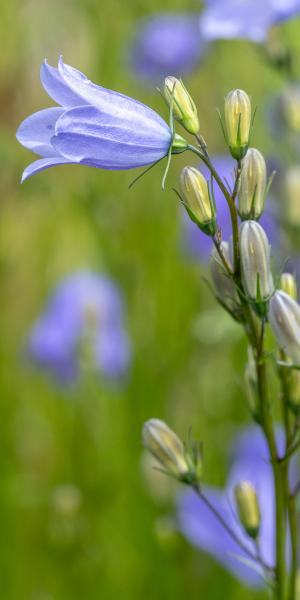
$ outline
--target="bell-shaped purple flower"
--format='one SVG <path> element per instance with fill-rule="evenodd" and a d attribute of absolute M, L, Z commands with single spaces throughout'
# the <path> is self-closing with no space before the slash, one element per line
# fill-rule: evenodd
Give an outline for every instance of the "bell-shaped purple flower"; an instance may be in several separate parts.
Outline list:
<path fill-rule="evenodd" d="M 90 369 L 101 372 L 104 377 L 110 379 L 118 378 L 126 373 L 130 359 L 130 345 L 123 321 L 123 309 L 121 295 L 115 284 L 109 279 L 94 272 L 82 271 L 67 276 L 58 286 L 49 300 L 44 312 L 35 323 L 29 335 L 28 347 L 30 356 L 40 366 L 50 371 L 58 381 L 71 382 L 80 374 L 80 366 L 86 363 Z"/>
<path fill-rule="evenodd" d="M 136 75 L 140 78 L 152 82 L 161 83 L 169 74 L 180 77 L 194 69 L 198 63 L 205 49 L 206 43 L 201 39 L 198 20 L 192 13 L 175 13 L 169 12 L 156 14 L 147 19 L 143 19 L 138 25 L 138 30 L 131 49 L 131 62 Z"/>
<path fill-rule="evenodd" d="M 214 488 L 210 486 L 203 486 L 204 493 L 226 521 L 230 527 L 250 551 L 255 552 L 255 546 L 253 542 L 244 531 L 238 520 L 234 498 L 234 488 L 241 480 L 250 482 L 256 491 L 260 507 L 261 517 L 260 537 L 261 553 L 264 560 L 270 567 L 274 566 L 275 560 L 275 506 L 272 468 L 268 459 L 268 449 L 263 435 L 258 427 L 254 426 L 244 430 L 234 441 L 231 453 L 231 469 L 225 489 Z M 250 586 L 257 587 L 263 585 L 262 573 L 252 569 L 243 559 L 249 558 L 245 552 L 238 546 L 203 502 L 194 492 L 189 491 L 181 496 L 179 500 L 178 511 L 180 529 L 189 540 L 197 547 L 210 554 L 236 577 Z M 278 429 L 276 435 L 280 456 L 284 448 L 284 437 L 282 429 Z M 291 478 L 295 478 L 295 465 L 292 465 Z"/>
<path fill-rule="evenodd" d="M 154 163 L 167 155 L 172 141 L 171 129 L 158 114 L 145 105 L 124 95 L 96 85 L 89 80 L 79 71 L 65 64 L 60 57 L 58 68 L 51 67 L 46 61 L 42 64 L 40 76 L 43 87 L 49 95 L 60 107 L 49 108 L 35 113 L 23 121 L 17 132 L 17 138 L 20 143 L 41 156 L 42 158 L 29 165 L 23 173 L 22 181 L 34 174 L 49 167 L 62 164 L 82 164 L 110 170 L 118 170 L 129 169 Z"/>
<path fill-rule="evenodd" d="M 248 39 L 254 42 L 260 43 L 264 42 L 267 37 L 269 29 L 274 25 L 293 17 L 300 11 L 300 4 L 299 0 L 265 0 L 259 3 L 252 0 L 207 0 L 207 6 L 200 18 L 200 29 L 202 37 L 207 40 L 226 39 Z"/>

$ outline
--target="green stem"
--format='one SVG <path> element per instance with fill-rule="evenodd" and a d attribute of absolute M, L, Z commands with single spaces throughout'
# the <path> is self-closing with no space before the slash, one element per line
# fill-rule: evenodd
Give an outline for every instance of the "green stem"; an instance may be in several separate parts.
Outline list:
<path fill-rule="evenodd" d="M 281 401 L 283 418 L 285 430 L 285 459 L 282 463 L 282 468 L 285 487 L 285 502 L 287 510 L 290 534 L 291 552 L 292 553 L 288 593 L 287 600 L 294 600 L 296 592 L 297 560 L 297 527 L 296 506 L 295 497 L 290 490 L 289 477 L 289 460 L 292 455 L 288 452 L 292 445 L 293 435 L 288 406 L 290 385 L 289 380 L 289 374 L 286 368 L 280 366 L 279 371 L 279 376 L 281 383 Z M 285 354 L 282 350 L 280 357 L 283 362 L 287 360 Z"/>
<path fill-rule="evenodd" d="M 200 486 L 197 484 L 193 486 L 194 490 L 204 503 L 214 515 L 233 540 L 248 557 L 255 562 L 259 563 L 264 570 L 270 575 L 274 575 L 274 569 L 264 561 L 259 551 L 253 553 L 249 548 L 243 541 L 234 531 L 228 524 L 225 519 L 202 491 Z"/>
<path fill-rule="evenodd" d="M 223 194 L 227 202 L 229 208 L 232 226 L 233 238 L 234 264 L 234 270 L 235 278 L 238 279 L 240 275 L 239 245 L 238 217 L 238 215 L 234 201 L 231 195 L 223 181 L 215 169 L 207 153 L 205 154 L 200 150 L 196 147 L 192 145 L 188 145 L 188 149 L 198 156 L 207 166 L 212 176 L 215 180 Z"/>
<path fill-rule="evenodd" d="M 285 600 L 286 572 L 285 550 L 286 544 L 286 512 L 284 478 L 284 473 L 278 456 L 271 411 L 268 396 L 264 350 L 264 322 L 263 320 L 261 333 L 257 331 L 256 325 L 250 307 L 241 293 L 240 295 L 241 304 L 244 312 L 244 325 L 250 342 L 254 351 L 256 366 L 260 407 L 261 426 L 268 446 L 273 473 L 275 490 L 276 512 L 276 563 L 275 572 L 276 582 L 275 593 L 276 600 Z M 234 271 L 233 278 L 238 288 L 242 289 L 240 265 L 238 214 L 235 202 L 241 170 L 241 166 L 238 162 L 234 187 L 232 195 L 216 171 L 205 148 L 205 153 L 203 148 L 199 149 L 189 144 L 188 149 L 198 156 L 206 165 L 223 194 L 227 202 L 229 208 L 232 226 L 234 262 Z"/>
<path fill-rule="evenodd" d="M 267 392 L 266 368 L 263 356 L 263 347 L 256 357 L 256 362 L 258 385 L 262 426 L 268 445 L 273 472 L 274 479 L 276 506 L 276 580 L 277 584 L 276 591 L 276 596 L 277 600 L 285 600 L 286 565 L 285 556 L 286 532 L 286 526 L 285 497 L 282 473 L 278 458 L 275 438 Z"/>

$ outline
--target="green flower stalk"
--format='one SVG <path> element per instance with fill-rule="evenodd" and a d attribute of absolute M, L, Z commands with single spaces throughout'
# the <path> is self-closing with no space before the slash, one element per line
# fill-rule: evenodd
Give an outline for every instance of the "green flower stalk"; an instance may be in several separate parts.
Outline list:
<path fill-rule="evenodd" d="M 248 401 L 249 408 L 252 415 L 254 419 L 257 423 L 261 422 L 260 408 L 259 403 L 259 395 L 257 375 L 254 357 L 252 348 L 250 346 L 248 349 L 248 361 L 246 366 L 244 375 L 245 389 Z"/>
<path fill-rule="evenodd" d="M 219 247 L 222 256 L 230 272 L 227 271 L 223 262 L 216 248 L 213 249 L 210 261 L 210 270 L 214 288 L 217 298 L 233 316 L 237 316 L 239 311 L 239 299 L 235 284 L 231 276 L 233 276 L 233 266 L 231 260 L 229 243 L 225 241 L 222 241 Z"/>

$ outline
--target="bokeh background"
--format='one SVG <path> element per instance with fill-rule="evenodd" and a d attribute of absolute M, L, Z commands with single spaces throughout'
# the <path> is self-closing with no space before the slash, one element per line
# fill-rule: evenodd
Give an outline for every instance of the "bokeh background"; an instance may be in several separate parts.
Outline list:
<path fill-rule="evenodd" d="M 206 267 L 199 258 L 190 256 L 183 241 L 182 214 L 171 189 L 188 158 L 181 156 L 173 159 L 166 192 L 161 191 L 162 166 L 158 166 L 129 191 L 133 172 L 108 172 L 82 167 L 62 167 L 39 174 L 21 186 L 19 182 L 22 171 L 34 156 L 15 141 L 15 128 L 30 112 L 52 105 L 39 83 L 39 66 L 45 56 L 54 65 L 62 52 L 65 61 L 83 71 L 94 81 L 142 100 L 167 117 L 166 107 L 157 91 L 138 82 L 130 68 L 127 49 L 136 31 L 138 19 L 162 9 L 159 0 L 63 0 L 12 0 L 0 3 L 1 69 L 0 99 L 1 111 L 0 156 L 1 160 L 0 273 L 1 301 L 0 334 L 0 555 L 1 595 L 4 600 L 135 599 L 225 598 L 244 600 L 252 598 L 254 592 L 243 587 L 210 558 L 192 548 L 176 531 L 173 515 L 173 493 L 157 488 L 143 462 L 140 435 L 142 423 L 152 416 L 163 418 L 184 438 L 192 425 L 194 436 L 203 440 L 205 451 L 205 481 L 219 485 L 225 481 L 227 466 L 226 453 L 235 430 L 250 419 L 242 384 L 243 367 L 247 350 L 238 328 L 222 313 L 205 283 Z M 30 329 L 57 282 L 74 270 L 88 268 L 107 274 L 117 282 L 124 294 L 125 318 L 133 349 L 131 369 L 119 385 L 103 381 L 100 374 L 83 373 L 75 386 L 61 388 L 52 378 L 31 365 L 26 354 L 26 340 Z M 218 42 L 213 46 L 201 64 L 185 80 L 198 106 L 203 132 L 212 152 L 225 152 L 215 107 L 221 107 L 225 93 L 234 87 L 245 88 L 258 106 L 254 142 L 266 154 L 285 153 L 281 139 L 273 140 L 268 129 L 265 108 L 270 98 L 284 87 L 284 76 L 264 59 L 258 47 L 246 41 Z M 282 34 L 295 55 L 300 57 L 299 20 L 284 24 Z M 163 10 L 199 11 L 198 0 L 165 0 Z"/>

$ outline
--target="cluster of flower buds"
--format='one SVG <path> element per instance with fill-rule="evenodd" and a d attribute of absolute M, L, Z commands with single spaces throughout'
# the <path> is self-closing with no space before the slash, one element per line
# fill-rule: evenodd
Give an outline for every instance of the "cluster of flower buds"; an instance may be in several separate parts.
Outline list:
<path fill-rule="evenodd" d="M 259 504 L 256 492 L 251 483 L 247 481 L 241 481 L 235 488 L 235 495 L 236 503 L 239 519 L 246 532 L 252 539 L 256 540 L 259 534 L 261 518 Z"/>
<path fill-rule="evenodd" d="M 187 166 L 182 169 L 180 180 L 180 189 L 183 200 L 182 201 L 192 221 L 194 221 L 205 234 L 212 236 L 216 233 L 217 229 L 216 216 L 216 207 L 211 193 L 209 188 L 209 184 L 199 170 L 191 166 Z"/>
<path fill-rule="evenodd" d="M 202 474 L 202 456 L 201 449 L 197 443 L 191 443 L 185 446 L 175 433 L 172 431 L 164 421 L 157 419 L 151 419 L 144 424 L 142 435 L 143 443 L 145 447 L 156 459 L 166 473 L 174 477 L 180 481 L 191 485 L 196 484 L 200 481 Z"/>

